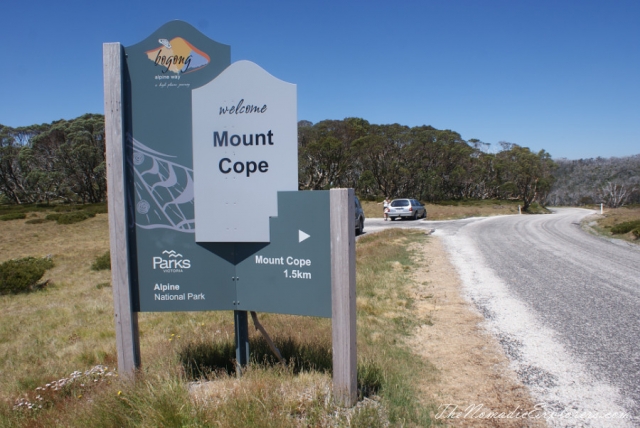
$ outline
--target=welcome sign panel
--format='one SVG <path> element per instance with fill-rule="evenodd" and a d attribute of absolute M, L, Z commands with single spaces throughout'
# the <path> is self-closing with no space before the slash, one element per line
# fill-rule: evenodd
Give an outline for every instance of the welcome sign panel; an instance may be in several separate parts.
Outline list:
<path fill-rule="evenodd" d="M 142 42 L 125 48 L 125 147 L 128 221 L 133 311 L 154 311 L 250 310 L 331 317 L 331 273 L 328 223 L 329 203 L 328 192 L 297 192 L 297 126 L 295 85 L 278 80 L 248 60 L 230 64 L 230 48 L 206 37 L 189 24 L 176 20 L 164 25 Z"/>
<path fill-rule="evenodd" d="M 234 266 L 195 243 L 194 185 L 193 168 L 191 104 L 192 90 L 208 83 L 230 65 L 230 47 L 213 41 L 188 24 L 180 21 L 173 21 L 164 25 L 140 43 L 126 48 L 125 92 L 127 101 L 125 118 L 127 165 L 129 188 L 128 200 L 131 249 L 137 272 L 133 272 L 133 282 L 137 289 L 133 294 L 134 308 L 140 311 L 160 311 L 230 309 L 235 298 L 235 290 L 232 280 Z"/>
<path fill-rule="evenodd" d="M 278 215 L 277 191 L 296 191 L 298 186 L 297 143 L 297 115 L 296 86 L 273 77 L 257 65 L 248 61 L 238 61 L 230 66 L 210 83 L 193 91 L 193 133 L 196 210 L 196 242 L 270 242 L 269 229 L 269 217 Z"/>

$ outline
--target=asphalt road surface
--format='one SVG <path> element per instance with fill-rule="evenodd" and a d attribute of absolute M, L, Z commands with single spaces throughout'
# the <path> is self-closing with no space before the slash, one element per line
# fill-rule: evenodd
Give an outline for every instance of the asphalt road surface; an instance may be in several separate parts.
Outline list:
<path fill-rule="evenodd" d="M 552 215 L 514 215 L 441 222 L 418 221 L 386 222 L 380 219 L 369 219 L 365 224 L 365 232 L 369 233 L 389 227 L 435 229 L 435 234 L 442 237 L 464 285 L 465 292 L 485 318 L 487 327 L 500 341 L 520 379 L 529 387 L 540 406 L 533 410 L 536 416 L 544 416 L 552 426 L 598 426 L 609 427 L 640 426 L 640 246 L 594 236 L 581 229 L 580 221 L 595 211 L 579 209 L 557 209 Z"/>

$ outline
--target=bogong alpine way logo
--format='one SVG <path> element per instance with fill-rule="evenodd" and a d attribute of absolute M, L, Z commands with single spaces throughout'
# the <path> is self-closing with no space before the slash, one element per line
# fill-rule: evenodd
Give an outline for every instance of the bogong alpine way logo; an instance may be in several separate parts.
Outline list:
<path fill-rule="evenodd" d="M 162 73 L 171 72 L 177 74 L 183 74 L 197 70 L 209 64 L 211 58 L 206 53 L 196 47 L 186 40 L 180 37 L 176 37 L 171 40 L 162 38 L 158 40 L 159 46 L 146 52 L 148 59 L 154 62 L 156 66 L 162 67 Z"/>
<path fill-rule="evenodd" d="M 191 260 L 183 258 L 183 255 L 172 250 L 170 251 L 165 250 L 162 252 L 163 256 L 162 257 L 154 256 L 152 260 L 153 268 L 154 270 L 158 269 L 162 270 L 166 273 L 177 273 L 182 272 L 186 269 L 190 269 L 191 265 Z"/>

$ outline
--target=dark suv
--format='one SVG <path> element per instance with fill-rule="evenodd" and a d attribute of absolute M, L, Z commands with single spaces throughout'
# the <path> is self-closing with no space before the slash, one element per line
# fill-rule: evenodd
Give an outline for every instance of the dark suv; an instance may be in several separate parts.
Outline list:
<path fill-rule="evenodd" d="M 363 233 L 365 216 L 364 212 L 358 197 L 355 197 L 355 232 L 357 236 Z"/>

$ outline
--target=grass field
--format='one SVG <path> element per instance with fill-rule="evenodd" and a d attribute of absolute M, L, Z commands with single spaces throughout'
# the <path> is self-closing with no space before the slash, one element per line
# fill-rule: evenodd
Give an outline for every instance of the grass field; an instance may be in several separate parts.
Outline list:
<path fill-rule="evenodd" d="M 409 291 L 414 265 L 421 261 L 411 249 L 414 244 L 429 238 L 420 233 L 394 230 L 361 238 L 357 244 L 358 379 L 361 399 L 355 409 L 340 409 L 331 400 L 330 320 L 259 313 L 260 320 L 290 362 L 286 368 L 275 363 L 258 335 L 251 329 L 252 363 L 241 379 L 233 375 L 233 317 L 231 312 L 141 313 L 139 318 L 143 367 L 135 383 L 119 378 L 114 371 L 116 356 L 110 271 L 93 271 L 90 266 L 109 249 L 107 215 L 103 213 L 75 224 L 59 224 L 51 221 L 35 224 L 26 222 L 46 216 L 47 211 L 29 212 L 25 218 L 1 222 L 0 263 L 13 258 L 51 256 L 56 266 L 44 274 L 50 285 L 30 294 L 0 295 L 0 427 L 102 427 L 137 426 L 141 427 L 206 426 L 243 427 L 346 426 L 430 426 L 434 407 L 418 395 L 416 373 L 423 379 L 436 374 L 429 361 L 410 352 L 403 341 L 415 327 L 428 321 L 417 315 Z"/>

